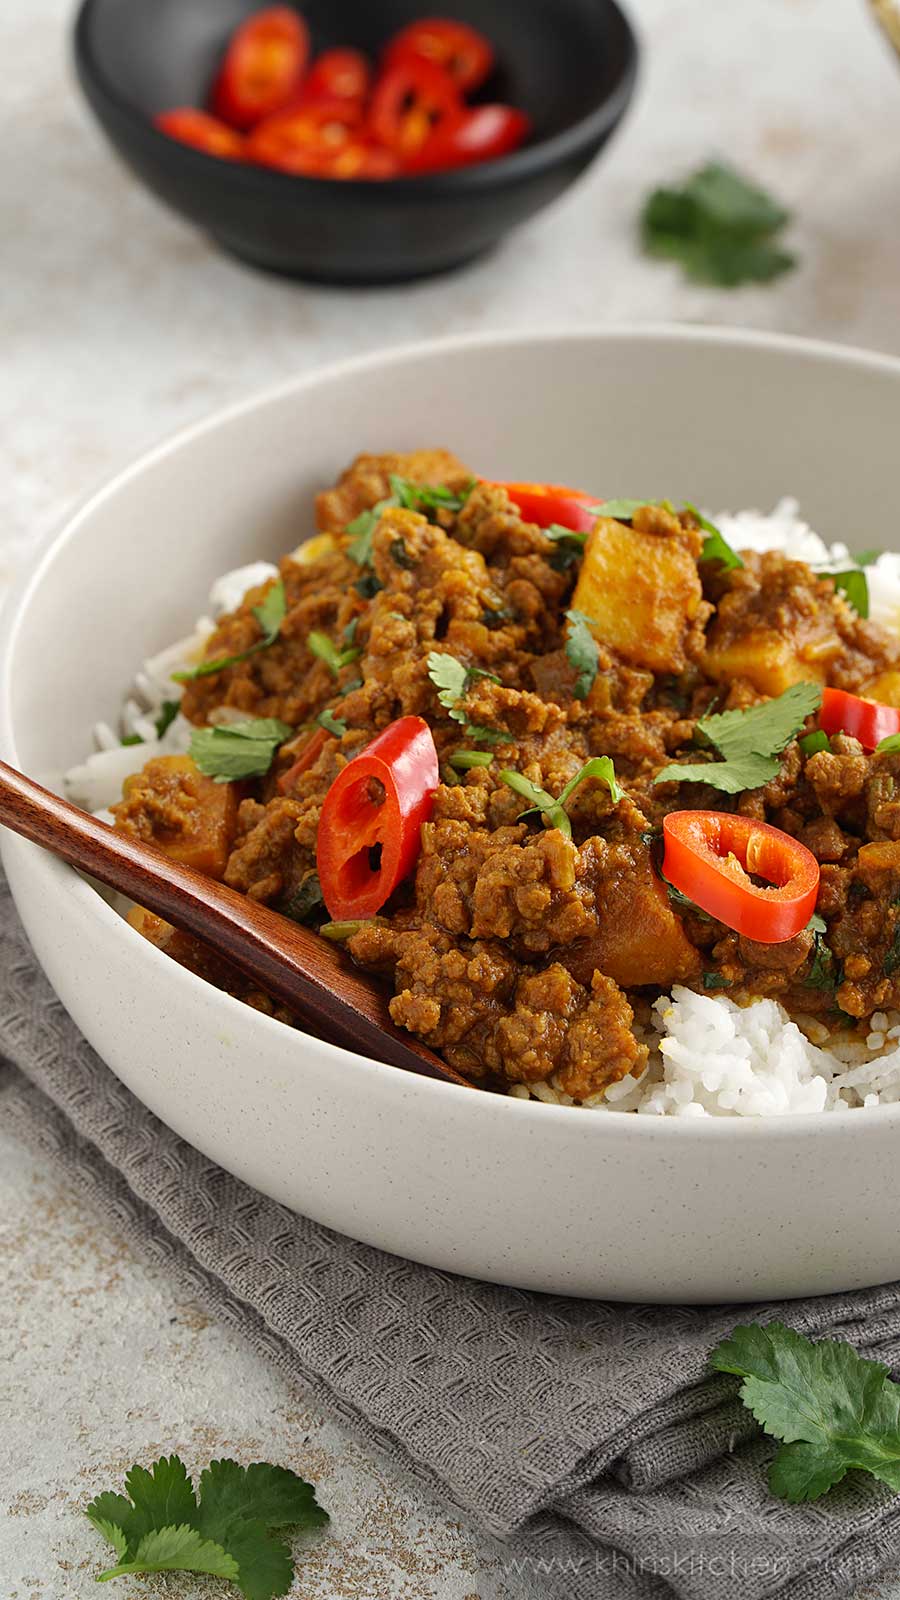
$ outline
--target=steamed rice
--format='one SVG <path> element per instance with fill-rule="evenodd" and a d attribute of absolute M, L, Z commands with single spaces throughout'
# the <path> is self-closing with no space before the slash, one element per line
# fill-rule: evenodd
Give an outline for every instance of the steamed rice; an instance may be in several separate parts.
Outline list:
<path fill-rule="evenodd" d="M 641 1078 L 626 1076 L 586 1102 L 587 1109 L 655 1116 L 764 1116 L 868 1108 L 900 1102 L 900 1012 L 874 1013 L 865 1039 L 855 1032 L 830 1033 L 816 1018 L 791 1019 L 778 1002 L 763 997 L 741 1008 L 725 995 L 705 995 L 677 985 L 653 1004 L 642 1037 L 651 1053 Z M 165 703 L 180 700 L 181 688 L 171 676 L 198 663 L 215 622 L 204 615 L 189 636 L 146 661 L 123 708 L 120 732 L 102 723 L 94 728 L 95 752 L 65 775 L 66 794 L 84 809 L 100 814 L 120 798 L 123 781 L 156 755 L 186 752 L 193 728 L 179 712 L 160 738 L 156 724 Z M 733 549 L 780 550 L 812 565 L 852 565 L 853 558 L 844 543 L 826 544 L 800 517 L 797 501 L 785 497 L 769 515 L 753 510 L 719 514 L 714 520 Z M 872 619 L 900 633 L 900 553 L 886 552 L 867 568 Z M 213 584 L 208 601 L 212 619 L 237 607 L 247 590 L 278 574 L 270 563 L 256 562 L 225 574 Z M 512 1085 L 509 1096 L 569 1107 L 575 1103 L 551 1081 Z M 122 745 L 122 736 L 137 736 L 143 743 Z"/>

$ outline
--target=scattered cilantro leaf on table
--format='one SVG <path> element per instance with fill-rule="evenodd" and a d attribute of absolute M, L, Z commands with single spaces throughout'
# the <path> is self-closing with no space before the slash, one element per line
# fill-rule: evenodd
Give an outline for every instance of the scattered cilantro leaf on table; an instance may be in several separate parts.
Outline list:
<path fill-rule="evenodd" d="M 751 708 L 707 715 L 698 721 L 694 736 L 712 745 L 721 760 L 690 764 L 672 763 L 655 775 L 654 782 L 702 782 L 731 795 L 760 787 L 774 779 L 780 767 L 779 756 L 810 714 L 817 710 L 821 702 L 821 686 L 814 684 L 800 683 L 791 686 L 778 697 Z"/>
<path fill-rule="evenodd" d="M 591 628 L 596 626 L 592 618 L 577 610 L 569 610 L 565 613 L 569 626 L 565 647 L 566 658 L 577 675 L 573 692 L 576 699 L 583 700 L 587 697 L 597 677 L 599 662 L 599 649 Z"/>
<path fill-rule="evenodd" d="M 161 1458 L 148 1470 L 135 1466 L 126 1477 L 126 1496 L 111 1492 L 101 1494 L 87 1507 L 86 1516 L 115 1550 L 118 1564 L 99 1575 L 98 1582 L 119 1576 L 171 1571 L 197 1572 L 232 1580 L 246 1600 L 275 1600 L 289 1591 L 295 1570 L 289 1548 L 270 1531 L 287 1527 L 315 1528 L 328 1520 L 327 1514 L 317 1503 L 313 1487 L 288 1469 L 261 1463 L 245 1468 L 230 1460 L 212 1461 L 201 1476 L 199 1501 L 182 1462 L 176 1455 Z"/>
<path fill-rule="evenodd" d="M 185 683 L 214 674 L 244 661 L 274 643 L 278 636 L 287 611 L 287 603 L 283 579 L 278 579 L 270 588 L 260 605 L 250 609 L 261 630 L 262 638 L 245 650 L 233 655 L 202 661 L 197 667 L 172 674 L 173 681 Z"/>
<path fill-rule="evenodd" d="M 191 739 L 190 754 L 201 772 L 221 783 L 263 775 L 268 772 L 277 749 L 294 731 L 292 727 L 274 718 L 255 719 L 195 729 Z"/>
<path fill-rule="evenodd" d="M 524 820 L 536 814 L 546 818 L 551 827 L 556 827 L 568 838 L 572 837 L 571 823 L 565 808 L 576 788 L 588 778 L 596 779 L 606 784 L 614 804 L 618 804 L 624 795 L 616 779 L 613 760 L 606 756 L 592 758 L 569 780 L 558 797 L 554 797 L 545 790 L 514 770 L 506 769 L 500 772 L 500 779 L 515 792 L 531 802 L 530 808 L 519 814 L 518 821 Z"/>
<path fill-rule="evenodd" d="M 771 1492 L 794 1503 L 817 1499 L 854 1467 L 868 1472 L 900 1493 L 900 1386 L 891 1380 L 887 1366 L 864 1358 L 848 1343 L 827 1340 L 814 1343 L 776 1321 L 764 1327 L 754 1324 L 737 1327 L 710 1355 L 712 1368 L 741 1376 L 740 1398 L 766 1432 L 782 1442 L 768 1473 Z"/>
<path fill-rule="evenodd" d="M 748 282 L 767 283 L 794 267 L 797 259 L 775 241 L 790 216 L 771 196 L 724 163 L 711 162 L 689 177 L 680 187 L 659 187 L 648 196 L 639 219 L 641 240 L 645 253 L 678 261 L 689 278 L 702 283 L 731 288 Z"/>

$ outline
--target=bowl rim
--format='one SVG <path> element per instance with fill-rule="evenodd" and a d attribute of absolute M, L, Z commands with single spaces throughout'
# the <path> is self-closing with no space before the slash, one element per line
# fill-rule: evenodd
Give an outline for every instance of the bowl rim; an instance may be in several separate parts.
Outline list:
<path fill-rule="evenodd" d="M 46 535 L 9 590 L 0 615 L 0 749 L 3 759 L 18 764 L 11 700 L 11 660 L 32 599 L 61 549 L 75 539 L 94 511 L 132 481 L 203 437 L 256 411 L 329 382 L 425 358 L 443 359 L 448 353 L 475 354 L 483 350 L 552 344 L 611 344 L 640 342 L 766 351 L 809 362 L 859 368 L 890 375 L 900 383 L 900 357 L 828 341 L 713 324 L 699 326 L 661 321 L 580 327 L 546 325 L 536 330 L 471 333 L 418 341 L 339 360 L 279 381 L 167 434 L 80 497 Z M 836 1137 L 849 1115 L 833 1112 L 781 1113 L 768 1116 L 687 1118 L 607 1112 L 595 1115 L 576 1106 L 559 1106 L 487 1091 L 469 1095 L 451 1082 L 419 1076 L 318 1039 L 310 1041 L 344 1077 L 350 1073 L 394 1099 L 421 1094 L 440 1097 L 460 1114 L 467 1102 L 478 1116 L 518 1117 L 554 1136 L 600 1138 L 605 1129 L 615 1138 L 672 1139 L 703 1144 L 711 1138 L 749 1140 L 770 1136 L 777 1142 L 803 1137 Z M 136 958 L 165 964 L 169 982 L 184 985 L 199 1006 L 211 999 L 229 1014 L 284 1039 L 285 1024 L 252 1009 L 171 960 L 139 935 L 75 869 L 11 834 L 3 837 L 3 850 L 33 850 L 51 892 L 65 894 L 109 930 L 133 939 Z M 900 1103 L 872 1108 L 854 1108 L 848 1119 L 858 1134 L 900 1120 Z"/>
<path fill-rule="evenodd" d="M 360 197 L 388 193 L 394 199 L 401 197 L 436 199 L 494 188 L 506 178 L 512 184 L 533 178 L 572 157 L 586 153 L 616 126 L 626 109 L 636 82 L 640 52 L 639 40 L 633 23 L 615 0 L 596 0 L 596 4 L 608 11 L 621 30 L 624 48 L 618 76 L 601 103 L 571 126 L 503 157 L 440 173 L 404 176 L 383 180 L 340 180 L 338 188 Z M 200 175 L 218 174 L 223 184 L 243 188 L 258 184 L 284 197 L 286 184 L 298 195 L 333 191 L 336 180 L 282 172 L 247 162 L 223 160 L 169 138 L 123 94 L 99 62 L 92 33 L 93 14 L 100 0 L 82 0 L 74 25 L 72 38 L 76 69 L 84 87 L 106 103 L 108 109 L 127 122 L 138 137 L 149 137 L 152 146 L 174 152 Z"/>

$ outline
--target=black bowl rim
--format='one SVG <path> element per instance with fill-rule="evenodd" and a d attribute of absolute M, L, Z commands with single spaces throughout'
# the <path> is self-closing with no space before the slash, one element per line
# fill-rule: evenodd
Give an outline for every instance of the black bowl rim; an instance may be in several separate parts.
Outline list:
<path fill-rule="evenodd" d="M 99 0 L 82 0 L 73 31 L 75 62 L 80 79 L 121 118 L 131 124 L 138 136 L 145 137 L 199 172 L 217 173 L 222 181 L 240 187 L 269 185 L 273 191 L 303 193 L 340 190 L 369 197 L 388 191 L 395 200 L 404 195 L 435 198 L 492 188 L 507 180 L 511 183 L 532 179 L 576 156 L 586 155 L 615 127 L 627 108 L 636 80 L 639 56 L 638 38 L 631 21 L 615 0 L 596 0 L 619 22 L 624 46 L 620 73 L 607 95 L 593 110 L 566 129 L 501 158 L 435 174 L 411 175 L 385 180 L 337 180 L 285 173 L 252 163 L 226 161 L 173 140 L 163 132 L 123 94 L 104 71 L 95 54 L 91 32 L 92 14 Z"/>

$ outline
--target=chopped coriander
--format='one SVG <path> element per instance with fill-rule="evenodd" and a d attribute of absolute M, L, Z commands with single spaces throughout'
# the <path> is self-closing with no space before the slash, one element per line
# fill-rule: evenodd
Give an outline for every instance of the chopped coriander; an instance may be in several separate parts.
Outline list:
<path fill-rule="evenodd" d="M 379 502 L 373 507 L 362 512 L 348 524 L 345 530 L 352 540 L 347 549 L 347 555 L 358 565 L 362 567 L 371 565 L 372 555 L 372 539 L 384 510 L 397 503 L 390 497 Z"/>
<path fill-rule="evenodd" d="M 409 571 L 414 570 L 417 564 L 415 560 L 410 554 L 403 539 L 399 538 L 392 541 L 390 548 L 390 556 L 395 565 Z"/>
<path fill-rule="evenodd" d="M 572 837 L 571 824 L 565 807 L 577 787 L 585 780 L 591 778 L 606 783 L 614 805 L 623 798 L 623 792 L 616 781 L 614 765 L 610 757 L 596 757 L 588 761 L 567 783 L 559 796 L 555 798 L 523 775 L 511 769 L 503 769 L 499 775 L 502 781 L 515 792 L 532 802 L 530 808 L 519 815 L 520 822 L 536 812 L 546 818 L 551 827 L 556 827 L 568 838 Z"/>
<path fill-rule="evenodd" d="M 592 618 L 577 610 L 569 610 L 565 613 L 569 626 L 565 647 L 566 656 L 577 676 L 573 692 L 576 699 L 582 700 L 587 697 L 596 679 L 599 665 L 599 652 L 596 640 L 591 629 L 596 626 Z"/>
<path fill-rule="evenodd" d="M 339 739 L 346 733 L 348 725 L 345 721 L 336 717 L 330 709 L 327 708 L 320 712 L 316 720 L 319 725 Z"/>
<path fill-rule="evenodd" d="M 884 552 L 880 549 L 868 549 L 858 553 L 854 558 L 856 567 L 864 568 L 876 563 L 880 558 Z"/>
<path fill-rule="evenodd" d="M 447 763 L 443 763 L 440 768 L 440 774 L 442 782 L 445 786 L 452 787 L 459 785 L 462 781 L 458 773 Z"/>
<path fill-rule="evenodd" d="M 884 958 L 883 965 L 884 976 L 891 977 L 900 969 L 900 918 L 899 916 L 893 931 L 892 941 Z"/>
<path fill-rule="evenodd" d="M 818 912 L 813 912 L 804 931 L 809 931 L 815 934 L 823 934 L 827 932 L 827 924 L 824 918 Z"/>
<path fill-rule="evenodd" d="M 391 494 L 363 512 L 347 525 L 346 530 L 352 541 L 346 552 L 357 565 L 366 566 L 371 565 L 373 536 L 384 511 L 392 507 L 402 507 L 416 511 L 427 509 L 441 509 L 453 512 L 460 510 L 474 487 L 474 480 L 462 494 L 457 494 L 443 486 L 421 485 L 392 474 L 390 480 Z"/>
<path fill-rule="evenodd" d="M 467 736 L 475 740 L 476 742 L 493 746 L 513 743 L 512 736 L 505 730 L 500 730 L 478 725 L 467 723 L 464 730 Z"/>
<path fill-rule="evenodd" d="M 442 485 L 422 484 L 391 474 L 390 485 L 395 504 L 412 511 L 439 510 L 455 513 L 463 508 L 476 483 L 474 479 L 461 493 L 457 493 Z"/>
<path fill-rule="evenodd" d="M 453 768 L 464 771 L 473 768 L 486 767 L 490 766 L 494 758 L 492 752 L 462 749 L 452 753 L 449 759 L 449 763 Z"/>
<path fill-rule="evenodd" d="M 260 605 L 250 609 L 262 632 L 261 639 L 244 651 L 234 655 L 201 662 L 196 668 L 172 674 L 173 681 L 184 683 L 215 674 L 225 669 L 241 663 L 274 643 L 278 636 L 287 611 L 287 603 L 283 579 L 278 578 L 272 585 Z"/>
<path fill-rule="evenodd" d="M 719 529 L 692 504 L 687 503 L 685 509 L 693 515 L 702 531 L 706 533 L 707 537 L 702 548 L 700 556 L 700 561 L 718 561 L 726 569 L 742 568 L 744 564 L 740 556 L 727 542 Z"/>
<path fill-rule="evenodd" d="M 862 1358 L 847 1342 L 827 1340 L 813 1342 L 779 1322 L 739 1326 L 710 1353 L 711 1367 L 741 1377 L 740 1398 L 763 1428 L 781 1443 L 767 1474 L 770 1491 L 794 1504 L 817 1499 L 855 1467 L 869 1473 L 900 1493 L 900 1384 L 892 1381 L 886 1364 Z"/>
<path fill-rule="evenodd" d="M 466 667 L 450 654 L 434 651 L 427 658 L 428 675 L 438 692 L 438 701 L 447 710 L 452 720 L 465 723 L 466 715 L 460 703 L 465 697 L 472 682 L 481 677 L 499 685 L 500 680 L 497 676 L 479 667 Z"/>
<path fill-rule="evenodd" d="M 895 753 L 900 751 L 900 733 L 887 736 L 879 742 L 874 751 L 875 754 L 882 754 Z"/>
<path fill-rule="evenodd" d="M 731 981 L 718 972 L 708 970 L 703 972 L 703 984 L 705 990 L 710 991 L 726 989 L 731 987 Z"/>
<path fill-rule="evenodd" d="M 276 750 L 294 731 L 290 726 L 276 719 L 255 719 L 196 729 L 191 737 L 190 754 L 200 771 L 220 783 L 241 780 L 266 774 L 271 766 Z"/>
<path fill-rule="evenodd" d="M 373 571 L 365 574 L 355 582 L 353 586 L 356 592 L 362 599 L 372 600 L 384 587 Z"/>
<path fill-rule="evenodd" d="M 116 1565 L 97 1576 L 100 1583 L 116 1576 L 178 1571 L 198 1573 L 232 1580 L 246 1600 L 274 1600 L 291 1589 L 295 1568 L 289 1547 L 274 1531 L 289 1527 L 317 1528 L 329 1520 L 326 1512 L 318 1505 L 312 1486 L 288 1469 L 259 1462 L 245 1468 L 230 1459 L 213 1460 L 201 1475 L 199 1501 L 181 1459 L 174 1455 L 160 1458 L 149 1470 L 134 1465 L 125 1480 L 126 1495 L 110 1491 L 100 1494 L 88 1505 L 85 1515 L 115 1550 Z"/>
<path fill-rule="evenodd" d="M 341 689 L 340 693 L 342 699 L 363 686 L 363 678 L 357 677 L 351 680 Z"/>
<path fill-rule="evenodd" d="M 720 530 L 691 503 L 686 503 L 684 509 L 690 513 L 707 536 L 700 554 L 700 561 L 719 561 L 726 569 L 739 568 L 744 564 L 741 557 L 728 544 Z M 625 499 L 614 499 L 603 503 L 598 509 L 600 514 L 625 522 L 631 522 L 638 510 L 647 505 L 664 505 L 666 509 L 673 510 L 669 503 L 649 500 Z"/>
<path fill-rule="evenodd" d="M 277 907 L 281 913 L 297 923 L 304 924 L 313 919 L 320 907 L 324 905 L 324 898 L 318 874 L 314 871 L 309 871 L 289 895 Z"/>
<path fill-rule="evenodd" d="M 132 733 L 121 738 L 120 743 L 121 747 L 128 747 L 140 745 L 146 743 L 141 736 L 135 733 Z"/>
<path fill-rule="evenodd" d="M 680 890 L 670 883 L 660 871 L 660 876 L 665 886 L 670 904 L 681 916 L 690 915 L 702 921 L 708 922 L 712 920 L 708 913 L 701 908 Z"/>
<path fill-rule="evenodd" d="M 860 564 L 847 568 L 838 563 L 829 562 L 816 565 L 813 569 L 819 576 L 831 578 L 836 592 L 841 593 L 849 605 L 864 619 L 868 618 L 870 606 L 868 582 L 865 572 Z"/>
<path fill-rule="evenodd" d="M 625 522 L 630 522 L 639 509 L 647 505 L 654 505 L 659 502 L 645 499 L 614 498 L 602 502 L 597 509 L 599 515 Z"/>
<path fill-rule="evenodd" d="M 734 287 L 747 282 L 767 283 L 795 266 L 795 258 L 778 246 L 774 239 L 789 219 L 788 213 L 773 199 L 726 164 L 713 162 L 699 170 L 678 188 L 661 187 L 653 191 L 646 200 L 640 218 L 641 240 L 646 253 L 679 261 L 689 279 L 722 287 Z"/>
<path fill-rule="evenodd" d="M 161 740 L 180 712 L 180 702 L 175 700 L 164 700 L 155 722 L 156 737 Z"/>
<path fill-rule="evenodd" d="M 810 968 L 804 980 L 805 986 L 825 992 L 834 992 L 838 983 L 838 969 L 833 952 L 824 937 L 826 926 L 824 919 L 814 916 L 807 927 L 814 935 Z"/>
<path fill-rule="evenodd" d="M 780 768 L 779 755 L 804 724 L 805 719 L 820 707 L 822 693 L 820 685 L 797 683 L 778 696 L 755 707 L 704 716 L 696 725 L 695 735 L 708 740 L 722 759 L 696 764 L 670 764 L 655 775 L 654 782 L 701 782 L 731 795 L 760 787 L 773 780 Z"/>
<path fill-rule="evenodd" d="M 543 530 L 545 537 L 555 542 L 568 542 L 583 550 L 587 541 L 588 533 L 574 530 L 559 524 L 552 524 Z"/>
<path fill-rule="evenodd" d="M 307 638 L 307 645 L 312 654 L 324 662 L 335 677 L 338 675 L 342 668 L 359 658 L 362 653 L 360 648 L 351 646 L 341 652 L 325 634 L 319 631 L 312 631 Z"/>
<path fill-rule="evenodd" d="M 345 627 L 343 631 L 342 638 L 347 645 L 354 645 L 356 634 L 360 618 L 359 614 L 356 614 Z"/>
<path fill-rule="evenodd" d="M 817 729 L 799 739 L 799 747 L 802 753 L 807 757 L 830 748 L 829 736 L 822 729 Z"/>

